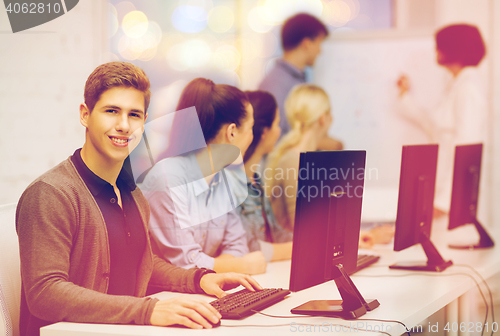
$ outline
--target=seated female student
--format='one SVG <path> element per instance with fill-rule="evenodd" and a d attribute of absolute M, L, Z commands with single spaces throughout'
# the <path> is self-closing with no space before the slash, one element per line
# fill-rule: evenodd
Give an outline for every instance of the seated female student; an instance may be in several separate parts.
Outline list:
<path fill-rule="evenodd" d="M 280 116 L 275 98 L 270 93 L 263 91 L 245 91 L 254 111 L 253 140 L 244 155 L 244 169 L 228 169 L 228 176 L 239 204 L 237 208 L 247 234 L 248 246 L 250 251 L 262 251 L 267 261 L 272 261 L 290 259 L 292 250 L 292 233 L 278 224 L 274 216 L 269 200 L 265 197 L 261 178 L 258 172 L 260 163 L 265 155 L 272 151 L 281 134 L 280 121 Z"/>
<path fill-rule="evenodd" d="M 297 181 L 300 153 L 310 151 L 316 151 L 321 140 L 326 137 L 332 121 L 331 109 L 328 96 L 324 90 L 312 84 L 299 84 L 292 89 L 285 102 L 285 109 L 286 115 L 292 128 L 290 132 L 284 136 L 268 157 L 268 166 L 264 172 L 264 176 L 266 180 L 266 194 L 270 199 L 273 211 L 277 220 L 283 227 L 292 232 L 294 224 L 297 187 Z M 362 231 L 360 237 L 360 247 L 367 248 L 376 243 L 387 243 L 391 241 L 393 234 L 393 227 L 383 226 L 378 226 L 368 233 Z M 297 173 L 289 173 L 293 171 Z"/>
<path fill-rule="evenodd" d="M 228 85 L 217 85 L 208 79 L 198 78 L 190 82 L 182 92 L 174 119 L 169 144 L 168 152 L 177 156 L 167 158 L 160 161 L 147 173 L 142 186 L 151 208 L 150 230 L 159 254 L 175 265 L 186 268 L 196 267 L 212 269 L 217 272 L 239 272 L 249 274 L 265 273 L 266 263 L 261 251 L 249 253 L 245 231 L 228 195 L 228 186 L 223 167 L 227 164 L 221 164 L 220 148 L 235 148 L 237 153 L 244 152 L 252 140 L 253 110 L 245 94 L 238 89 Z M 200 125 L 203 136 L 200 150 Z"/>

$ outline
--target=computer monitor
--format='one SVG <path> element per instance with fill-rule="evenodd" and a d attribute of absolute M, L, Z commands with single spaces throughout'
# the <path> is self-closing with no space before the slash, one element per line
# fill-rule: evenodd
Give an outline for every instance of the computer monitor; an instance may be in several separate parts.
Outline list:
<path fill-rule="evenodd" d="M 449 224 L 448 229 L 451 230 L 467 224 L 474 224 L 480 236 L 479 243 L 470 245 L 449 245 L 450 248 L 465 249 L 489 248 L 494 246 L 494 242 L 480 223 L 477 218 L 481 165 L 483 144 L 466 145 L 456 146 L 455 153 L 455 159 L 453 177 L 453 185 L 449 217 Z"/>
<path fill-rule="evenodd" d="M 301 153 L 298 174 L 298 186 L 291 267 L 290 291 L 298 291 L 334 279 L 343 300 L 320 300 L 310 301 L 293 309 L 291 313 L 349 318 L 356 318 L 379 306 L 378 300 L 365 301 L 346 272 L 356 268 L 359 237 L 366 151 L 325 151 Z"/>
<path fill-rule="evenodd" d="M 394 251 L 400 251 L 420 243 L 428 259 L 426 262 L 402 262 L 390 266 L 391 269 L 399 269 L 423 271 L 442 271 L 453 264 L 444 260 L 430 239 L 432 221 L 438 151 L 438 145 L 415 145 L 413 146 L 403 146 L 398 202 L 395 230 Z"/>

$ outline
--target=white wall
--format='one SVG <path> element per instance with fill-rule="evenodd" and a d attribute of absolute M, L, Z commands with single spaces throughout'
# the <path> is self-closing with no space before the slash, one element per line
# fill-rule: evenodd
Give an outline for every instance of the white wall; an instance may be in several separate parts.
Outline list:
<path fill-rule="evenodd" d="M 86 79 L 95 67 L 103 61 L 102 56 L 106 46 L 104 19 L 106 2 L 101 0 L 86 0 L 79 2 L 75 8 L 57 19 L 26 31 L 12 34 L 6 11 L 0 9 L 0 100 L 0 204 L 16 202 L 24 190 L 34 179 L 72 154 L 75 149 L 82 146 L 84 139 L 84 128 L 79 124 L 78 108 L 83 99 L 83 90 Z"/>

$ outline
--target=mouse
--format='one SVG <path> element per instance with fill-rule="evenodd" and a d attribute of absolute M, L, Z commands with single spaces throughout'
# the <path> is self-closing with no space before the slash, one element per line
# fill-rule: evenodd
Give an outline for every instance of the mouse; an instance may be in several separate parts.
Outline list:
<path fill-rule="evenodd" d="M 212 328 L 216 328 L 220 326 L 221 326 L 221 319 L 216 323 L 212 323 L 211 321 L 207 320 L 212 326 Z M 190 329 L 189 328 L 183 325 L 177 324 L 173 325 L 169 326 L 171 327 L 178 328 Z"/>
<path fill-rule="evenodd" d="M 221 319 L 218 319 L 220 320 L 216 323 L 212 323 L 211 321 L 207 321 L 212 325 L 212 328 L 220 327 L 221 325 Z"/>

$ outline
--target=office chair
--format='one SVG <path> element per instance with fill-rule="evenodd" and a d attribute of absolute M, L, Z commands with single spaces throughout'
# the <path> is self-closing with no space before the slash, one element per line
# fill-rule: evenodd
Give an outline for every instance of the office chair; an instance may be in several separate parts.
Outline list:
<path fill-rule="evenodd" d="M 21 295 L 21 284 L 20 263 L 18 237 L 15 228 L 15 220 L 16 204 L 0 205 L 0 335 L 15 336 L 19 336 L 20 299 Z"/>

